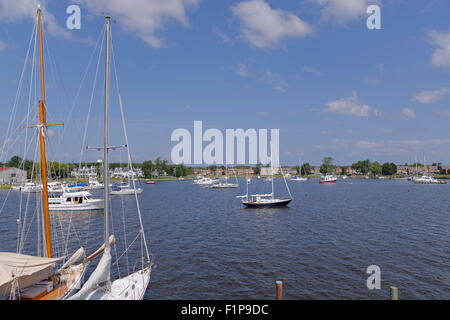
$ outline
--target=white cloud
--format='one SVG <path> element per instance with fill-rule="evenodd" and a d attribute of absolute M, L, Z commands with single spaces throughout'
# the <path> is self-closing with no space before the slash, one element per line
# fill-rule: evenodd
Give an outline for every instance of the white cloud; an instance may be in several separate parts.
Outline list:
<path fill-rule="evenodd" d="M 283 39 L 289 37 L 304 37 L 312 33 L 312 28 L 305 22 L 295 15 L 286 11 L 278 9 L 273 9 L 263 0 L 248 0 L 239 3 L 231 8 L 233 15 L 239 19 L 242 25 L 242 33 L 250 45 L 259 48 L 270 48 L 275 46 Z"/>
<path fill-rule="evenodd" d="M 108 14 L 122 26 L 126 31 L 134 33 L 141 39 L 153 47 L 159 47 L 163 46 L 164 42 L 156 33 L 163 28 L 171 20 L 177 21 L 186 27 L 189 27 L 186 11 L 191 8 L 196 8 L 200 0 L 153 0 L 151 1 L 145 0 L 77 0 L 77 2 L 82 3 L 95 13 L 101 15 Z"/>
<path fill-rule="evenodd" d="M 435 30 L 430 32 L 429 36 L 431 43 L 438 47 L 433 53 L 431 58 L 431 62 L 434 67 L 439 67 L 450 68 L 450 32 L 446 33 L 439 32 Z"/>
<path fill-rule="evenodd" d="M 321 9 L 322 18 L 327 20 L 331 20 L 341 24 L 349 20 L 355 19 L 360 17 L 366 15 L 367 6 L 376 4 L 381 6 L 381 0 L 315 0 L 319 5 L 323 6 L 322 11 Z"/>
<path fill-rule="evenodd" d="M 312 67 L 307 66 L 303 66 L 301 70 L 306 73 L 311 73 L 316 75 L 317 76 L 323 76 L 323 73 L 317 69 L 316 69 Z"/>
<path fill-rule="evenodd" d="M 263 80 L 275 89 L 282 92 L 287 92 L 288 87 L 289 87 L 287 83 L 283 78 L 281 74 L 274 72 L 270 71 L 272 70 L 267 69 L 264 74 L 263 76 Z"/>
<path fill-rule="evenodd" d="M 438 112 L 439 113 L 437 114 L 445 117 L 449 117 L 450 119 L 450 110 L 442 110 L 444 111 Z"/>
<path fill-rule="evenodd" d="M 413 109 L 407 108 L 403 108 L 402 111 L 402 115 L 407 118 L 414 119 L 416 118 L 415 111 Z"/>
<path fill-rule="evenodd" d="M 5 48 L 6 50 L 7 44 L 6 43 L 0 40 L 0 51 L 4 50 Z"/>
<path fill-rule="evenodd" d="M 418 102 L 424 104 L 430 104 L 438 101 L 444 98 L 445 96 L 450 94 L 450 88 L 440 88 L 442 89 L 431 91 L 426 91 L 415 94 L 412 98 L 413 101 Z"/>
<path fill-rule="evenodd" d="M 371 109 L 368 105 L 359 103 L 356 90 L 350 97 L 337 100 L 333 101 L 327 103 L 327 108 L 324 110 L 327 112 L 346 114 L 361 117 L 365 117 L 369 115 Z"/>
<path fill-rule="evenodd" d="M 65 38 L 70 38 L 70 33 L 66 30 L 58 25 L 55 18 L 52 14 L 47 11 L 46 6 L 46 0 L 0 0 L 0 21 L 11 22 L 19 21 L 25 19 L 31 19 L 36 20 L 38 4 L 42 5 L 41 6 L 44 26 L 48 31 L 51 35 L 61 36 Z"/>
<path fill-rule="evenodd" d="M 256 79 L 264 83 L 281 92 L 287 92 L 289 85 L 284 79 L 283 75 L 280 74 L 267 69 L 263 72 L 253 72 L 249 71 L 247 65 L 242 63 L 236 65 L 236 72 L 239 76 L 251 78 Z"/>
<path fill-rule="evenodd" d="M 238 64 L 236 67 L 236 73 L 241 76 L 244 77 L 249 77 L 253 75 L 248 69 L 246 65 L 244 64 Z"/>

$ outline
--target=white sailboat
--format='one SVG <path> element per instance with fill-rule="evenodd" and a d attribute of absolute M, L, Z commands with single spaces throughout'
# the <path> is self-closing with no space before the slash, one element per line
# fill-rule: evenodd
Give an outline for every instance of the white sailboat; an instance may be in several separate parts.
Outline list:
<path fill-rule="evenodd" d="M 300 170 L 299 176 L 295 176 L 289 180 L 294 181 L 301 182 L 306 181 L 309 179 L 306 177 L 302 177 L 301 173 L 302 173 L 303 164 L 301 160 L 300 158 L 300 163 L 301 163 L 299 172 Z"/>
<path fill-rule="evenodd" d="M 135 194 L 140 228 L 138 235 L 142 241 L 142 250 L 145 254 L 140 258 L 141 269 L 126 276 L 115 280 L 111 280 L 111 265 L 112 259 L 110 241 L 110 217 L 111 211 L 109 203 L 110 194 L 108 188 L 104 188 L 104 193 L 104 249 L 103 254 L 96 268 L 82 287 L 77 293 L 68 299 L 74 300 L 142 300 L 149 283 L 153 265 L 151 261 L 147 246 L 138 199 Z M 110 148 L 109 143 L 109 91 L 111 40 L 111 26 L 110 17 L 106 17 L 106 27 L 105 31 L 106 47 L 104 110 L 104 133 L 103 156 L 103 170 L 104 181 L 105 185 L 109 185 L 109 152 Z"/>

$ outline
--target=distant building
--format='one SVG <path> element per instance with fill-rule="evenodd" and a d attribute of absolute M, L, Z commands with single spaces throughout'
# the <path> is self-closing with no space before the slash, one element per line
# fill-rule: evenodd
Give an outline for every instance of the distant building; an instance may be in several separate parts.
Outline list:
<path fill-rule="evenodd" d="M 97 168 L 94 166 L 88 167 L 84 166 L 80 168 L 74 168 L 71 172 L 71 176 L 78 178 L 92 178 L 97 177 Z"/>
<path fill-rule="evenodd" d="M 27 177 L 27 172 L 23 170 L 17 168 L 11 167 L 1 167 L 0 170 L 0 184 L 22 184 L 26 181 Z"/>
<path fill-rule="evenodd" d="M 129 170 L 128 168 L 124 168 L 118 167 L 120 168 L 115 168 L 114 170 L 110 170 L 110 176 L 113 178 L 125 178 L 123 179 L 137 178 L 144 177 L 144 174 L 141 168 L 133 168 L 133 170 Z"/>
<path fill-rule="evenodd" d="M 265 176 L 272 175 L 272 171 L 270 167 L 261 167 L 260 170 L 260 174 L 261 176 Z M 274 175 L 278 174 L 279 170 L 279 169 L 280 168 L 277 167 L 273 168 L 273 173 Z"/>

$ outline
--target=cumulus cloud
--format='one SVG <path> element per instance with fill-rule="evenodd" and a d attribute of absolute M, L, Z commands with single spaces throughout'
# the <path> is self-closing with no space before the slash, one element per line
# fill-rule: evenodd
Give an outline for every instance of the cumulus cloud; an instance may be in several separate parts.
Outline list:
<path fill-rule="evenodd" d="M 358 102 L 357 92 L 355 90 L 350 97 L 328 102 L 325 111 L 335 113 L 346 114 L 360 117 L 364 117 L 368 116 L 372 108 L 365 104 Z"/>
<path fill-rule="evenodd" d="M 434 67 L 438 67 L 449 68 L 450 66 L 450 32 L 447 33 L 435 31 L 437 30 L 432 30 L 429 35 L 430 42 L 437 47 L 433 53 L 431 58 L 431 62 Z"/>
<path fill-rule="evenodd" d="M 185 27 L 189 27 L 188 19 L 186 14 L 188 9 L 196 8 L 200 0 L 154 0 L 150 1 L 146 0 L 77 0 L 77 2 L 85 5 L 93 12 L 100 15 L 108 14 L 112 16 L 126 31 L 134 33 L 141 39 L 153 47 L 159 47 L 163 46 L 164 42 L 157 34 L 169 21 L 176 21 L 180 23 Z"/>
<path fill-rule="evenodd" d="M 278 44 L 282 39 L 290 37 L 304 37 L 312 33 L 312 28 L 304 21 L 295 15 L 284 10 L 271 8 L 264 0 L 246 0 L 238 3 L 231 8 L 232 14 L 241 22 L 241 31 L 244 37 L 250 45 L 259 48 L 271 48 Z"/>
<path fill-rule="evenodd" d="M 0 51 L 4 50 L 5 48 L 6 50 L 7 44 L 6 43 L 0 40 Z"/>
<path fill-rule="evenodd" d="M 407 118 L 414 119 L 416 118 L 415 111 L 413 109 L 407 108 L 403 108 L 402 111 L 402 116 L 406 117 Z"/>
<path fill-rule="evenodd" d="M 321 14 L 323 19 L 329 19 L 338 23 L 344 23 L 349 20 L 355 19 L 360 17 L 366 15 L 366 10 L 369 5 L 381 5 L 381 0 L 315 0 L 318 4 L 322 6 Z"/>
<path fill-rule="evenodd" d="M 46 0 L 0 0 L 0 21 L 7 22 L 12 22 L 19 21 L 25 19 L 31 19 L 35 21 L 38 4 L 40 4 L 42 11 L 44 26 L 50 34 L 66 38 L 70 38 L 70 33 L 66 30 L 58 25 L 54 16 L 50 13 L 48 11 L 46 7 Z"/>
<path fill-rule="evenodd" d="M 415 94 L 412 98 L 412 102 L 413 101 L 424 104 L 430 104 L 438 101 L 443 99 L 446 96 L 450 94 L 450 88 L 442 88 L 437 90 L 431 91 L 426 91 Z"/>

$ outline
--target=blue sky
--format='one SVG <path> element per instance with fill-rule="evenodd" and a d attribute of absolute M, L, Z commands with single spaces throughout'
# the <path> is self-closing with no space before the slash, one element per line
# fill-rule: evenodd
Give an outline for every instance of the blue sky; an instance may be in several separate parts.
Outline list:
<path fill-rule="evenodd" d="M 54 157 L 64 161 L 78 161 L 83 131 L 82 125 L 87 113 L 94 72 L 88 73 L 72 116 L 68 118 L 77 91 L 107 14 L 113 17 L 113 30 L 121 93 L 124 101 L 130 141 L 135 161 L 139 162 L 159 156 L 168 159 L 174 143 L 170 141 L 171 132 L 179 127 L 193 130 L 193 120 L 202 120 L 205 128 L 231 129 L 240 128 L 280 128 L 280 158 L 282 164 L 296 164 L 299 158 L 316 165 L 326 156 L 333 156 L 336 164 L 349 164 L 367 158 L 381 162 L 412 163 L 416 159 L 450 164 L 450 24 L 448 20 L 450 5 L 446 0 L 415 1 L 397 0 L 292 0 L 280 1 L 258 0 L 234 1 L 179 0 L 155 1 L 136 0 L 128 1 L 111 0 L 49 1 L 41 1 L 47 23 L 48 45 L 57 65 L 56 85 L 47 62 L 48 107 L 52 120 L 65 122 L 63 144 L 55 143 Z M 2 131 L 6 130 L 32 28 L 36 0 L 0 0 L 0 105 L 5 115 L 0 121 Z M 90 118 L 94 128 L 89 134 L 88 144 L 98 144 L 100 139 L 101 95 Z M 81 30 L 66 29 L 66 7 L 77 3 L 81 9 Z M 368 30 L 366 7 L 372 4 L 380 5 L 382 30 Z M 112 112 L 112 144 L 121 144 L 118 112 Z M 93 151 L 86 159 L 96 158 Z M 54 129 L 57 137 L 62 129 Z"/>

